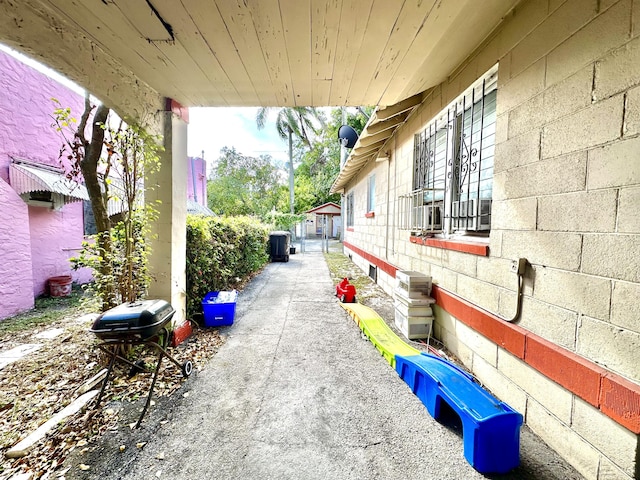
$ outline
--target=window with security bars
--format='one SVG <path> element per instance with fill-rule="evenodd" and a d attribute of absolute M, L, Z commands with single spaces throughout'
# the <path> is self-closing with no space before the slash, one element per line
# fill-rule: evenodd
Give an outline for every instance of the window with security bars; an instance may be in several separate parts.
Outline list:
<path fill-rule="evenodd" d="M 354 193 L 352 192 L 346 196 L 346 223 L 347 227 L 352 227 L 354 223 Z"/>
<path fill-rule="evenodd" d="M 481 232 L 490 230 L 496 118 L 497 65 L 444 110 L 421 132 L 414 136 L 413 191 L 399 198 L 400 228 L 413 231 Z"/>

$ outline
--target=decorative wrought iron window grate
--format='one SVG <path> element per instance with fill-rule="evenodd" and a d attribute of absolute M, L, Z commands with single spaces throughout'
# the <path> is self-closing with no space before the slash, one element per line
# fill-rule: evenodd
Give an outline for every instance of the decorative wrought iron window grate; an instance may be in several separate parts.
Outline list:
<path fill-rule="evenodd" d="M 422 231 L 486 231 L 490 230 L 495 137 L 496 125 L 497 65 L 444 110 L 421 132 L 414 136 L 413 191 L 399 197 L 399 229 Z"/>

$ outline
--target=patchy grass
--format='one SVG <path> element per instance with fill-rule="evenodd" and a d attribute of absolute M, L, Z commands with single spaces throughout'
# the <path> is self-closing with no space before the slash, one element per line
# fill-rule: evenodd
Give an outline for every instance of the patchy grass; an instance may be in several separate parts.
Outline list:
<path fill-rule="evenodd" d="M 390 328 L 408 344 L 422 351 L 429 351 L 445 357 L 461 365 L 454 355 L 435 337 L 429 337 L 426 341 L 421 339 L 415 340 L 409 340 L 399 331 L 394 322 L 395 311 L 392 297 L 387 294 L 363 271 L 347 256 L 342 253 L 342 244 L 336 243 L 329 252 L 324 254 L 333 283 L 337 285 L 343 278 L 347 277 L 350 283 L 356 287 L 356 298 L 358 302 L 375 310 L 385 321 Z"/>
<path fill-rule="evenodd" d="M 65 470 L 62 466 L 66 457 L 74 450 L 83 450 L 94 444 L 105 431 L 116 428 L 131 411 L 137 419 L 138 399 L 147 396 L 153 375 L 144 373 L 129 377 L 130 366 L 117 362 L 100 408 L 91 408 L 67 419 L 59 424 L 24 457 L 16 459 L 3 458 L 6 451 L 75 399 L 81 386 L 106 365 L 107 356 L 96 347 L 99 342 L 96 336 L 90 333 L 91 317 L 83 317 L 88 313 L 97 313 L 99 309 L 92 296 L 79 288 L 75 288 L 69 297 L 42 297 L 36 300 L 36 307 L 32 310 L 0 322 L 0 352 L 25 344 L 40 343 L 42 348 L 0 369 L 0 480 L 20 473 L 31 474 L 31 478 L 63 478 Z M 191 338 L 175 349 L 168 349 L 179 361 L 191 359 L 196 371 L 201 370 L 224 341 L 216 329 L 197 330 Z M 165 359 L 153 392 L 154 402 L 171 395 L 185 382 L 179 370 Z M 131 349 L 131 359 L 139 359 L 149 365 L 155 366 L 157 355 L 152 349 L 140 347 Z M 39 339 L 34 334 L 54 328 L 64 331 L 54 339 Z M 107 406 L 115 404 L 119 405 L 118 410 Z"/>
<path fill-rule="evenodd" d="M 337 285 L 344 277 L 348 278 L 350 283 L 355 286 L 357 292 L 356 296 L 359 303 L 367 304 L 369 300 L 380 295 L 380 289 L 372 279 L 367 275 L 347 256 L 342 253 L 341 244 L 335 244 L 330 252 L 324 254 L 326 263 L 327 263 L 333 283 Z"/>
<path fill-rule="evenodd" d="M 0 321 L 0 340 L 3 340 L 5 336 L 49 325 L 55 323 L 64 318 L 69 316 L 78 315 L 87 310 L 93 310 L 95 301 L 91 295 L 83 291 L 82 287 L 78 286 L 74 286 L 70 295 L 66 297 L 60 297 L 40 296 L 35 301 L 35 308 L 29 311 Z"/>

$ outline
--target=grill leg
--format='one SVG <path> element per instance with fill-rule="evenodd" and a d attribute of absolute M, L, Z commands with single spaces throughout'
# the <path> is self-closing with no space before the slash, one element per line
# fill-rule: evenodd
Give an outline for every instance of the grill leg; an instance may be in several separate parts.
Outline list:
<path fill-rule="evenodd" d="M 102 350 L 111 354 L 111 358 L 107 372 L 100 391 L 95 404 L 94 408 L 97 408 L 99 406 L 111 373 L 115 363 L 117 356 L 117 346 L 114 346 L 114 350 L 111 351 L 101 346 Z"/>
<path fill-rule="evenodd" d="M 174 364 L 175 364 L 178 369 L 182 369 L 182 364 L 181 364 L 172 356 L 166 351 L 166 349 L 156 342 L 155 342 L 150 341 L 146 343 L 152 346 L 162 353 L 166 358 Z"/>
<path fill-rule="evenodd" d="M 148 397 L 140 417 L 138 421 L 135 426 L 136 430 L 140 425 L 143 419 L 150 404 L 153 391 L 161 365 L 163 356 L 164 356 L 164 352 L 161 348 L 159 353 L 156 367 L 153 378 L 152 383 L 150 387 Z"/>

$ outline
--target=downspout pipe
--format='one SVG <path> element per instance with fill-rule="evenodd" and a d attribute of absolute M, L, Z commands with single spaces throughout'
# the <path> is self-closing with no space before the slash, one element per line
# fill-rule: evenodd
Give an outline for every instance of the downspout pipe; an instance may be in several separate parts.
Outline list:
<path fill-rule="evenodd" d="M 465 299 L 476 307 L 505 322 L 512 323 L 516 322 L 520 319 L 522 312 L 523 287 L 524 283 L 524 271 L 528 262 L 526 259 L 521 258 L 521 259 L 514 261 L 512 265 L 512 269 L 517 275 L 518 286 L 517 287 L 517 294 L 516 311 L 513 317 L 509 318 L 500 315 L 468 299 Z"/>

